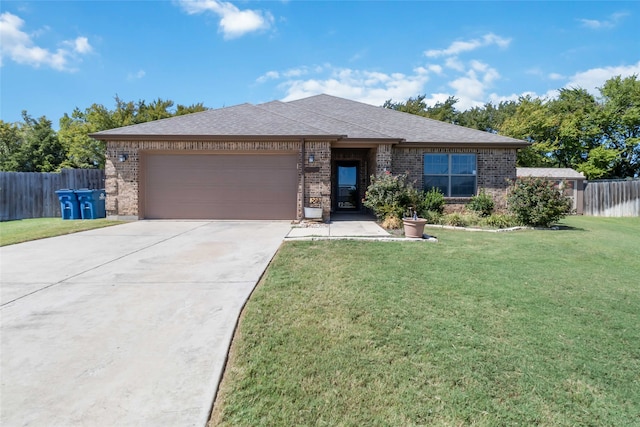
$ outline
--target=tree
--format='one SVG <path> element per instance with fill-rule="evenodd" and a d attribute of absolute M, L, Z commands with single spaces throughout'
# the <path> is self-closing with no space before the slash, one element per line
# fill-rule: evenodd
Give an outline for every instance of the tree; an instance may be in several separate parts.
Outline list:
<path fill-rule="evenodd" d="M 518 104 L 516 101 L 502 101 L 496 106 L 490 102 L 481 107 L 474 107 L 458 114 L 458 124 L 467 127 L 492 133 L 499 133 L 500 129 L 507 118 L 515 114 Z"/>
<path fill-rule="evenodd" d="M 83 112 L 76 108 L 70 117 L 66 113 L 60 121 L 60 125 L 59 138 L 64 145 L 67 151 L 67 157 L 64 163 L 64 167 L 75 168 L 103 168 L 105 160 L 105 143 L 89 137 L 89 134 L 103 130 L 113 128 L 113 120 L 108 111 L 102 105 L 94 104 Z"/>
<path fill-rule="evenodd" d="M 1 157 L 0 162 L 2 170 L 24 172 L 51 172 L 59 170 L 65 156 L 65 151 L 57 136 L 56 132 L 51 128 L 52 122 L 43 116 L 36 120 L 29 115 L 26 111 L 22 111 L 23 122 L 15 124 L 2 123 L 1 129 L 2 139 L 0 146 Z"/>
<path fill-rule="evenodd" d="M 19 156 L 18 154 L 22 140 L 20 127 L 15 123 L 8 123 L 0 120 L 0 170 L 5 171 L 14 171 L 18 169 L 19 165 Z"/>
<path fill-rule="evenodd" d="M 603 105 L 599 124 L 604 134 L 604 147 L 618 151 L 620 156 L 613 169 L 612 176 L 619 177 L 631 177 L 640 175 L 640 80 L 634 75 L 623 79 L 619 76 L 607 80 L 600 90 Z"/>
<path fill-rule="evenodd" d="M 410 98 L 404 102 L 394 102 L 390 99 L 385 101 L 382 108 L 385 108 L 408 113 L 416 115 L 425 116 L 425 112 L 427 107 L 426 103 L 424 101 L 426 95 L 419 95 L 415 98 Z"/>
<path fill-rule="evenodd" d="M 105 163 L 105 143 L 91 138 L 89 134 L 105 130 L 167 118 L 178 115 L 208 110 L 200 103 L 188 106 L 178 105 L 175 111 L 171 109 L 175 103 L 170 100 L 157 99 L 147 104 L 144 100 L 136 102 L 122 100 L 116 94 L 115 101 L 115 110 L 110 110 L 100 104 L 94 104 L 82 111 L 76 107 L 70 117 L 67 113 L 60 120 L 60 127 L 59 136 L 66 149 L 67 156 L 63 167 L 78 168 L 103 168 Z"/>
<path fill-rule="evenodd" d="M 208 110 L 207 106 L 206 108 L 202 103 L 195 103 L 197 104 L 192 104 L 188 106 L 186 106 L 179 104 L 177 105 L 175 113 L 175 116 L 177 116 L 194 113 L 197 112 L 202 112 Z"/>
<path fill-rule="evenodd" d="M 500 128 L 500 134 L 527 141 L 532 143 L 532 145 L 524 149 L 518 151 L 517 164 L 524 167 L 553 167 L 555 162 L 551 154 L 556 148 L 555 139 L 547 122 L 548 119 L 543 101 L 539 98 L 535 98 L 528 96 L 520 98 L 520 99 L 513 115 L 505 120 Z"/>
<path fill-rule="evenodd" d="M 393 102 L 392 100 L 388 100 L 383 104 L 383 108 L 391 109 L 412 114 L 450 123 L 457 123 L 459 112 L 455 109 L 455 105 L 458 101 L 454 96 L 449 96 L 445 102 L 436 102 L 435 106 L 429 107 L 424 101 L 427 95 L 419 95 L 415 98 L 410 98 L 404 102 Z"/>
<path fill-rule="evenodd" d="M 459 112 L 456 110 L 455 105 L 458 101 L 455 97 L 449 96 L 446 101 L 442 102 L 436 102 L 434 106 L 426 108 L 425 112 L 425 116 L 432 119 L 454 124 L 458 123 Z"/>

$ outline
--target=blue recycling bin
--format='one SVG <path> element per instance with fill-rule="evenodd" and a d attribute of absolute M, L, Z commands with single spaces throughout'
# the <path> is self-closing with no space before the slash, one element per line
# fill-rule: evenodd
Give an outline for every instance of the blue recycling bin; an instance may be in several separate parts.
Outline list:
<path fill-rule="evenodd" d="M 54 192 L 58 195 L 60 203 L 61 216 L 63 220 L 73 220 L 80 219 L 81 217 L 78 201 L 74 190 L 70 189 L 61 189 Z"/>
<path fill-rule="evenodd" d="M 106 217 L 105 202 L 106 194 L 104 189 L 99 190 L 81 189 L 79 190 L 74 190 L 78 200 L 80 212 L 82 219 L 93 219 L 104 218 Z"/>

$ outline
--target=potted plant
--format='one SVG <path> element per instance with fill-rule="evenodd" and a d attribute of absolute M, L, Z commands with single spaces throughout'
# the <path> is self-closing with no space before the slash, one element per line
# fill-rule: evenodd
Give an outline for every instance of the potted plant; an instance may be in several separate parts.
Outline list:
<path fill-rule="evenodd" d="M 416 210 L 412 207 L 409 207 L 409 216 L 403 218 L 404 233 L 406 238 L 423 238 L 425 224 L 427 223 L 427 220 L 423 218 L 418 218 Z"/>

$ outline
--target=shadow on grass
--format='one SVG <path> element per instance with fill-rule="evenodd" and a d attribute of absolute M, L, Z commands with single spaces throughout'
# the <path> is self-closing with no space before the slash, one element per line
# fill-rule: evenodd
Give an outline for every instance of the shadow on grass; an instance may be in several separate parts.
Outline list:
<path fill-rule="evenodd" d="M 557 225 L 548 229 L 544 229 L 542 230 L 562 231 L 575 231 L 588 232 L 589 230 L 580 227 L 576 227 L 565 225 Z"/>

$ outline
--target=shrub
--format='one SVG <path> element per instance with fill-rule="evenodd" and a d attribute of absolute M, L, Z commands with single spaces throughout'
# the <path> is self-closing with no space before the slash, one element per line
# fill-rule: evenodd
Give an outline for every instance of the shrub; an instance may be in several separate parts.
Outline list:
<path fill-rule="evenodd" d="M 513 215 L 509 214 L 492 214 L 492 215 L 482 218 L 480 225 L 493 228 L 504 228 L 513 227 L 519 225 L 517 218 Z"/>
<path fill-rule="evenodd" d="M 394 214 L 391 214 L 384 218 L 381 223 L 381 226 L 386 229 L 399 229 L 403 227 L 403 221 L 399 217 Z"/>
<path fill-rule="evenodd" d="M 417 198 L 416 208 L 419 216 L 426 217 L 428 212 L 433 212 L 441 214 L 443 213 L 445 204 L 445 200 L 444 196 L 440 190 L 436 188 L 433 188 L 428 191 L 424 192 L 424 191 L 418 193 Z"/>
<path fill-rule="evenodd" d="M 440 224 L 442 220 L 442 213 L 434 211 L 429 210 L 420 215 L 422 218 L 426 219 L 429 224 Z"/>
<path fill-rule="evenodd" d="M 509 209 L 516 217 L 518 221 L 525 225 L 548 227 L 570 213 L 571 205 L 570 199 L 555 188 L 551 182 L 540 178 L 530 177 L 520 178 L 513 183 L 508 198 L 508 203 Z"/>
<path fill-rule="evenodd" d="M 371 183 L 367 189 L 363 205 L 368 208 L 372 209 L 375 214 L 379 219 L 383 220 L 392 215 L 402 218 L 409 209 L 409 207 L 415 207 L 418 193 L 407 179 L 406 175 L 393 175 L 389 173 L 371 177 Z"/>
<path fill-rule="evenodd" d="M 492 196 L 485 193 L 483 188 L 478 195 L 472 197 L 470 202 L 465 206 L 470 210 L 476 212 L 481 216 L 486 217 L 492 214 L 495 205 Z"/>
<path fill-rule="evenodd" d="M 448 214 L 443 217 L 442 221 L 444 225 L 463 227 L 469 225 L 469 220 L 463 214 L 455 212 L 455 213 Z"/>

